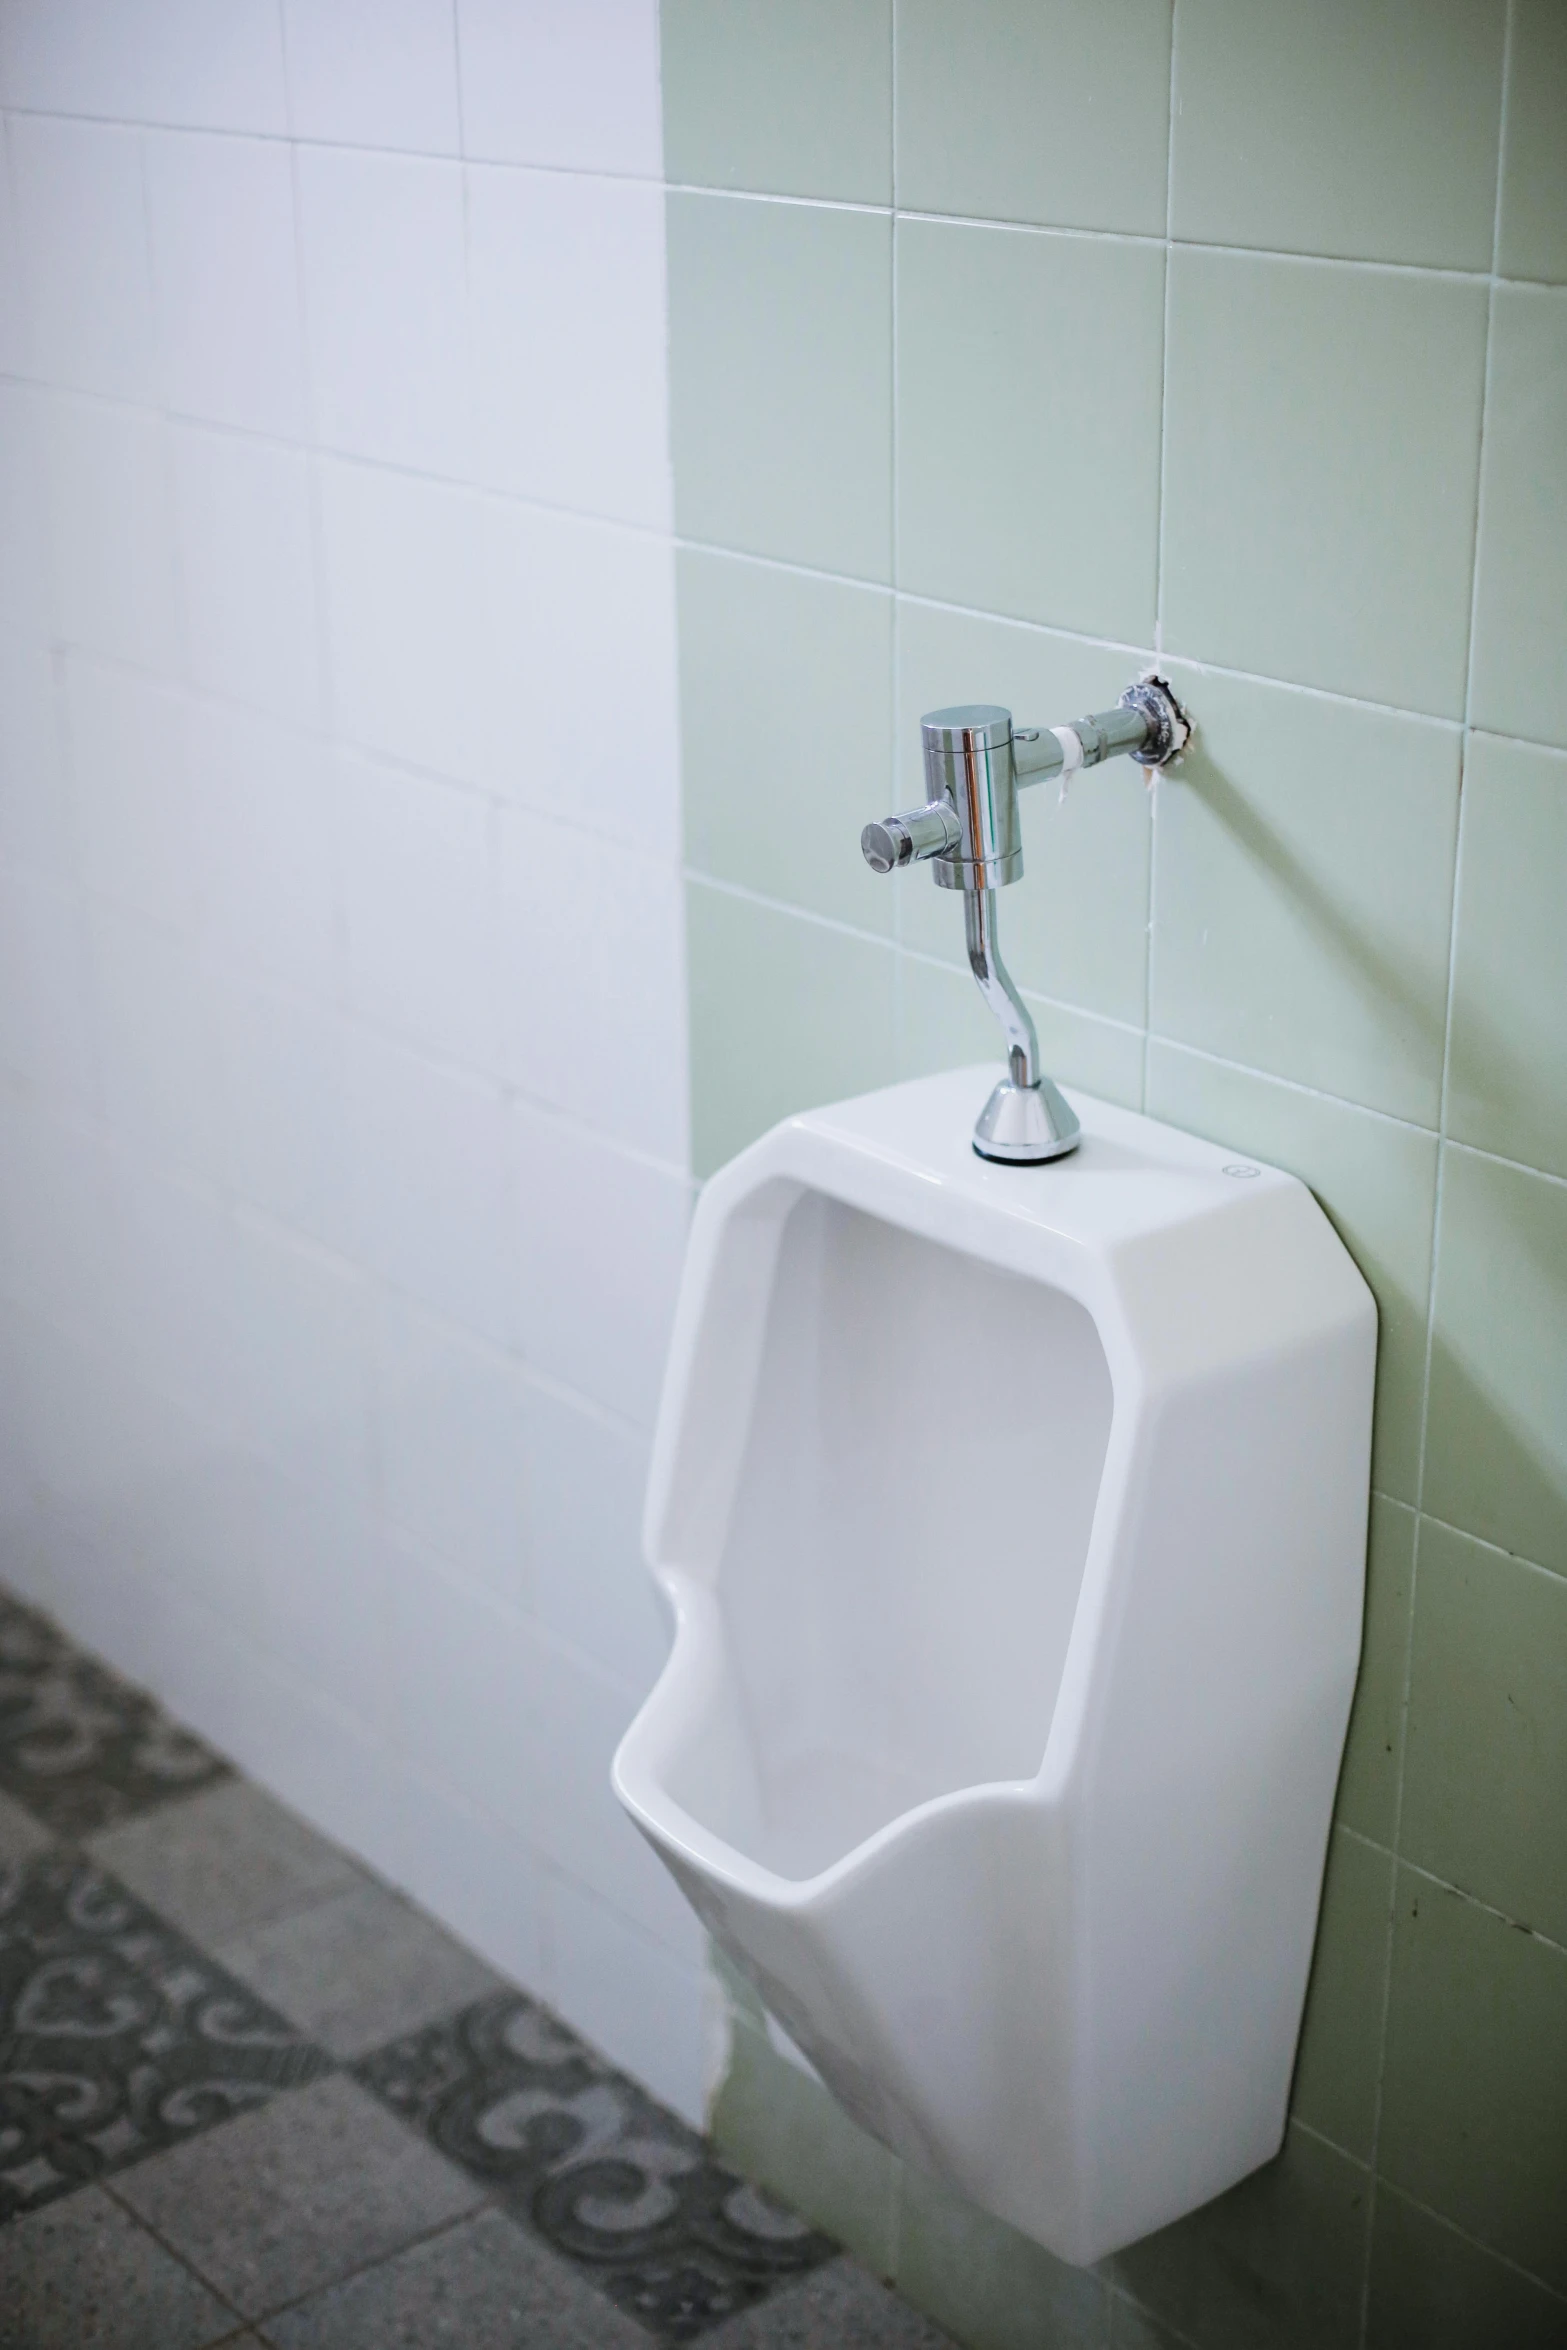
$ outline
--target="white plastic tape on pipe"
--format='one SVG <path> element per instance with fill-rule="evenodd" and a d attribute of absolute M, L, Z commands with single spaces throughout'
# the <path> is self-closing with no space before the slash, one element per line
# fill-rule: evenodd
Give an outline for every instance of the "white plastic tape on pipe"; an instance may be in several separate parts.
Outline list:
<path fill-rule="evenodd" d="M 1082 742 L 1074 728 L 1068 726 L 1049 729 L 1061 748 L 1063 761 L 1060 771 L 1060 801 L 1065 802 L 1072 779 L 1084 764 L 1084 752 Z"/>

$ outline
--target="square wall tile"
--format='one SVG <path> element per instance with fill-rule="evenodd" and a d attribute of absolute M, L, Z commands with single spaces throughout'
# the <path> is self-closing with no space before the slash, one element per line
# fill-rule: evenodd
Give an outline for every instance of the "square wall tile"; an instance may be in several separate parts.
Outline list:
<path fill-rule="evenodd" d="M 62 398 L 50 400 L 43 418 L 54 634 L 73 645 L 175 676 L 180 670 L 180 629 L 176 602 L 174 545 L 164 426 L 156 415 Z"/>
<path fill-rule="evenodd" d="M 172 410 L 185 415 L 287 438 L 300 438 L 306 425 L 304 354 L 296 260 L 294 206 L 289 149 L 282 143 L 164 133 L 146 140 L 147 206 L 164 397 Z"/>
<path fill-rule="evenodd" d="M 1229 0 L 1182 0 L 1178 19 L 1172 171 L 1172 233 L 1182 239 L 1348 258 L 1487 271 L 1492 253 L 1506 0 L 1375 0 L 1332 0 L 1306 11 L 1279 0 L 1238 8 Z"/>
<path fill-rule="evenodd" d="M 113 1132 L 177 1173 L 210 1182 L 223 1172 L 223 1149 L 214 1004 L 193 952 L 159 925 L 101 901 L 91 906 L 89 926 L 96 999 L 96 1030 L 105 1115 Z"/>
<path fill-rule="evenodd" d="M 1503 275 L 1567 284 L 1567 161 L 1560 132 L 1567 95 L 1567 23 L 1556 0 L 1514 0 L 1502 168 L 1499 265 Z"/>
<path fill-rule="evenodd" d="M 898 225 L 898 585 L 915 593 L 1137 644 L 1152 642 L 1159 513 L 1163 252 L 1142 246 L 1011 230 L 903 220 Z M 1114 333 L 1081 336 L 1084 318 L 1116 319 Z M 972 315 L 989 323 L 973 333 L 954 326 Z"/>
<path fill-rule="evenodd" d="M 683 902 L 678 869 L 630 846 L 510 808 L 500 816 L 498 960 L 504 1063 L 513 1081 L 536 1103 L 564 1113 L 606 1139 L 652 1154 L 673 1168 L 684 1168 L 688 1138 Z M 614 1038 L 615 1083 L 604 1083 L 606 1040 Z"/>
<path fill-rule="evenodd" d="M 666 1605 L 642 1557 L 641 1513 L 648 1468 L 648 1442 L 580 1403 L 532 1383 L 526 1397 L 528 1484 L 534 1606 L 544 1628 L 639 1700 L 651 1686 L 669 1653 L 671 1629 Z"/>
<path fill-rule="evenodd" d="M 784 6 L 753 0 L 666 0 L 660 15 L 665 168 L 670 182 L 883 204 L 892 197 L 892 0 L 867 0 L 848 10 L 830 0 L 791 0 Z"/>
<path fill-rule="evenodd" d="M 303 285 L 316 430 L 323 443 L 348 454 L 441 474 L 467 474 L 472 464 L 471 379 L 465 272 L 463 178 L 455 161 L 304 148 L 297 157 Z"/>
<path fill-rule="evenodd" d="M 456 10 L 465 152 L 473 158 L 656 178 L 661 170 L 657 0 L 579 0 L 569 10 L 508 0 L 457 0 Z"/>
<path fill-rule="evenodd" d="M 1369 2177 L 1359 2164 L 1302 2131 L 1290 2130 L 1280 2155 L 1214 2201 L 1110 2259 L 1108 2272 L 1152 2312 L 1188 2338 L 1234 2350 L 1253 2344 L 1316 2350 L 1354 2342 L 1358 2322 L 1369 2199 Z"/>
<path fill-rule="evenodd" d="M 671 194 L 667 199 L 671 412 L 677 526 L 682 536 L 877 581 L 889 579 L 891 540 L 891 226 L 887 219 L 865 213 L 711 195 Z"/>
<path fill-rule="evenodd" d="M 338 759 L 334 776 L 347 983 L 352 1008 L 416 1044 L 485 1072 L 497 1073 L 500 1065 L 499 926 L 494 867 L 494 811 L 477 793 L 421 776 L 410 775 L 345 754 Z"/>
<path fill-rule="evenodd" d="M 877 2276 L 890 2277 L 895 2262 L 897 2193 L 901 2165 L 889 2151 L 851 2122 L 821 2083 L 805 2074 L 772 2047 L 759 2012 L 754 2019 L 743 2011 L 733 2016 L 728 2067 L 713 2104 L 710 2129 L 720 2157 L 830 2234 Z"/>
<path fill-rule="evenodd" d="M 903 2169 L 899 2184 L 895 2283 L 902 2295 L 973 2350 L 1032 2350 L 1047 2342 L 1053 2350 L 1102 2350 L 1109 2337 L 1109 2296 L 1099 2274 L 1064 2264 L 1028 2238 L 912 2168 Z"/>
<path fill-rule="evenodd" d="M 14 174 L 8 163 L 11 136 L 9 126 L 0 126 L 0 161 L 8 166 L 0 172 L 0 371 L 9 377 L 25 374 L 28 365 L 27 332 L 22 290 L 23 278 L 13 191 Z"/>
<path fill-rule="evenodd" d="M 515 1102 L 509 1120 L 517 1199 L 517 1283 L 513 1337 L 529 1367 L 642 1429 L 650 1429 L 656 1410 L 689 1225 L 690 1189 L 685 1175 L 631 1156 L 596 1136 Z"/>
<path fill-rule="evenodd" d="M 59 386 L 147 403 L 153 400 L 156 374 L 140 136 L 118 126 L 16 115 L 7 124 L 16 202 L 15 226 L 26 292 L 27 372 Z"/>
<path fill-rule="evenodd" d="M 970 0 L 960 9 L 947 0 L 900 0 L 897 16 L 897 179 L 899 204 L 912 209 L 1050 225 L 1164 235 L 1166 207 L 1166 141 L 1169 118 L 1171 10 L 1167 0 L 1116 0 L 1087 10 L 1066 0 Z"/>
<path fill-rule="evenodd" d="M 1286 1168 L 1311 1185 L 1373 1290 L 1379 1317 L 1377 1397 L 1374 1422 L 1373 1479 L 1381 1491 L 1410 1502 L 1416 1497 L 1437 1157 L 1436 1138 L 1359 1110 L 1180 1050 L 1155 1037 L 1149 1048 L 1148 1112 Z"/>
<path fill-rule="evenodd" d="M 427 154 L 456 154 L 459 144 L 455 10 L 448 0 L 282 0 L 290 121 L 295 138 L 339 144 L 408 149 Z"/>
<path fill-rule="evenodd" d="M 485 481 L 526 496 L 667 530 L 673 498 L 669 468 L 663 193 L 655 186 L 565 173 L 471 167 L 465 175 L 469 295 L 472 326 L 478 468 Z"/>
<path fill-rule="evenodd" d="M 1558 2350 L 1567 2335 L 1567 2311 L 1557 2296 L 1484 2250 L 1450 2226 L 1384 2184 L 1379 2186 L 1373 2229 L 1365 2342 L 1368 2350 L 1471 2350 L 1471 2346 L 1507 2344 L 1509 2350 Z"/>
<path fill-rule="evenodd" d="M 1567 2239 L 1560 2224 L 1567 2194 L 1567 1955 L 1445 1888 L 1400 1869 L 1379 2152 L 1380 2171 L 1391 2183 L 1559 2292 L 1567 2291 Z"/>
<path fill-rule="evenodd" d="M 1004 1074 L 1004 1044 L 999 1024 L 983 1001 L 969 972 L 900 950 L 896 967 L 897 1077 L 903 1079 L 970 1064 L 988 1063 L 990 1083 Z M 1043 1067 L 1056 1081 L 1133 1109 L 1141 1107 L 1143 1050 L 1141 1033 L 1036 997 L 1024 997 L 1038 1036 Z M 981 1109 L 989 1088 L 982 1072 L 975 1092 L 974 1115 Z"/>
<path fill-rule="evenodd" d="M 1187 761 L 1160 785 L 1155 1018 L 1211 1050 L 1257 1061 L 1405 1115 L 1434 1121 L 1438 1086 L 1457 778 L 1457 735 L 1413 720 L 1312 701 L 1269 687 L 1187 671 L 1185 688 L 1198 713 L 1197 741 Z"/>
<path fill-rule="evenodd" d="M 1020 987 L 1141 1027 L 1145 1010 L 1151 800 L 1139 769 L 1120 758 L 1079 777 L 1064 802 L 1053 779 L 1025 790 L 1022 802 L 1025 878 L 1000 900 L 1002 945 L 1007 965 Z M 918 806 L 926 798 L 919 720 L 928 710 L 966 702 L 996 702 L 1012 708 L 1016 724 L 1060 723 L 1065 715 L 1113 706 L 1135 673 L 1135 658 L 1020 625 L 902 600 L 898 616 L 897 778 L 890 807 Z M 927 868 L 879 883 L 899 900 L 899 941 L 967 968 L 961 897 L 938 888 Z"/>
<path fill-rule="evenodd" d="M 692 1067 L 692 1165 L 698 1175 L 707 1175 L 785 1116 L 799 1109 L 854 1095 L 894 1078 L 893 948 L 692 880 L 687 885 L 687 915 Z"/>
<path fill-rule="evenodd" d="M 272 722 L 225 704 L 193 703 L 185 717 L 191 775 L 202 796 L 204 865 L 201 877 L 205 944 L 218 965 L 265 974 L 322 1004 L 334 1001 L 337 983 L 337 898 L 331 796 L 331 755 L 326 748 Z"/>
<path fill-rule="evenodd" d="M 1405 1728 L 1404 1706 L 1410 1632 L 1410 1610 L 1416 1520 L 1413 1511 L 1375 1491 L 1371 1498 L 1365 1607 L 1359 1675 L 1346 1739 L 1336 1803 L 1336 1821 L 1371 1840 L 1391 1847 L 1395 1833 Z"/>
<path fill-rule="evenodd" d="M 1560 1572 L 1567 1572 L 1567 1185 L 1448 1145 L 1444 1157 L 1423 1507 L 1445 1521 Z"/>
<path fill-rule="evenodd" d="M 1163 603 L 1165 645 L 1191 657 L 1448 716 L 1462 712 L 1486 316 L 1485 286 L 1331 264 L 1188 250 L 1172 253 L 1165 476 Z"/>
<path fill-rule="evenodd" d="M 686 856 L 698 871 L 869 931 L 891 933 L 896 893 L 866 866 L 857 846 L 861 827 L 896 804 L 890 727 L 893 613 L 891 594 L 702 550 L 682 549 L 677 559 Z"/>
<path fill-rule="evenodd" d="M 503 1815 L 519 1836 L 532 1837 L 547 1784 L 539 1735 L 539 1644 L 536 1630 L 522 1614 L 457 1578 L 413 1544 L 391 1543 L 386 1608 L 392 1650 L 396 1744 L 416 1769 L 484 1815 Z"/>
<path fill-rule="evenodd" d="M 1330 1841 L 1318 1929 L 1291 2098 L 1291 2115 L 1361 2161 L 1370 2162 L 1375 2142 L 1384 1996 L 1390 1936 L 1394 1862 L 1391 1855 L 1336 1827 Z"/>
<path fill-rule="evenodd" d="M 374 1374 L 376 1445 L 385 1510 L 397 1523 L 504 1604 L 523 1610 L 531 1601 L 527 1473 L 527 1396 L 518 1367 L 498 1350 L 484 1346 L 396 1299 L 385 1298 L 376 1315 Z"/>
<path fill-rule="evenodd" d="M 673 553 L 655 535 L 541 510 L 364 466 L 327 461 L 322 468 L 325 571 L 338 726 L 349 740 L 673 856 L 679 839 Z"/>
<path fill-rule="evenodd" d="M 497 1088 L 435 1064 L 362 1028 L 347 1033 L 345 1057 L 351 1135 L 351 1164 L 357 1256 L 384 1279 L 484 1338 L 504 1344 L 509 1334 L 513 1249 L 512 1195 L 506 1158 L 504 1105 Z"/>
<path fill-rule="evenodd" d="M 223 1119 L 228 1162 L 237 1195 L 337 1250 L 348 1253 L 357 1246 L 357 1224 L 352 1201 L 350 1123 L 346 1094 L 344 1025 L 331 1012 L 273 991 L 249 976 L 220 983 L 213 989 L 219 1039 Z"/>
<path fill-rule="evenodd" d="M 1496 288 L 1481 495 L 1471 716 L 1478 725 L 1567 747 L 1567 403 L 1567 290 L 1502 286 Z"/>
<path fill-rule="evenodd" d="M 41 112 L 127 118 L 147 122 L 284 136 L 287 130 L 281 28 L 274 0 L 233 0 L 217 11 L 204 0 L 122 0 L 106 7 L 102 0 L 16 0 L 0 14 L 0 58 L 8 104 Z"/>
<path fill-rule="evenodd" d="M 58 882 L 70 875 L 72 855 L 66 796 L 61 779 L 62 764 L 53 663 L 47 650 L 20 640 L 13 634 L 0 634 L 0 858 Z M 0 438 L 11 421 L 0 413 Z M 47 595 L 39 595 L 39 606 L 47 605 Z"/>
<path fill-rule="evenodd" d="M 184 695 L 129 671 L 72 657 L 62 665 L 69 790 L 80 877 L 90 889 L 179 929 L 194 931 L 202 906 L 206 853 L 206 800 L 189 761 L 190 709 Z"/>
<path fill-rule="evenodd" d="M 1519 1923 L 1567 1945 L 1567 1855 L 1560 1827 L 1567 1814 L 1567 1580 L 1426 1520 L 1420 1532 L 1400 1850 L 1406 1860 L 1462 1888 Z"/>
<path fill-rule="evenodd" d="M 1196 716 L 1196 740 L 1181 765 L 1157 783 L 1151 1018 L 1160 1034 L 1432 1127 L 1439 1108 L 1458 804 L 1459 738 L 1455 731 L 1399 715 L 1301 696 L 1279 686 L 1175 670 L 1175 681 Z"/>
<path fill-rule="evenodd" d="M 1477 735 L 1470 740 L 1466 760 L 1451 1021 L 1448 1127 L 1453 1137 L 1567 1177 L 1567 1038 L 1559 1009 L 1567 997 L 1567 935 L 1561 922 L 1561 876 L 1567 869 L 1567 756 Z"/>
<path fill-rule="evenodd" d="M 42 877 L 0 869 L 0 1061 L 47 1102 L 91 1116 L 97 1107 L 97 1075 L 93 1013 L 82 911 L 78 895 Z M 27 1223 L 37 1200 L 21 1206 L 23 1253 Z M 8 1151 L 15 1146 L 13 1121 L 8 1117 Z"/>
<path fill-rule="evenodd" d="M 306 455 L 235 435 L 175 424 L 170 431 L 176 533 L 191 683 L 217 694 L 251 704 L 302 727 L 319 726 L 322 709 L 321 658 L 313 549 L 309 461 Z"/>

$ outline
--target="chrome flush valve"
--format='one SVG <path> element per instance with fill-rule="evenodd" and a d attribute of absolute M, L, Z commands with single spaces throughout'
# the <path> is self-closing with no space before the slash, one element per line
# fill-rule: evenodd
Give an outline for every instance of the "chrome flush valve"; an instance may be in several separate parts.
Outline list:
<path fill-rule="evenodd" d="M 1040 1071 L 1035 1026 L 998 952 L 995 892 L 1024 873 L 1017 790 L 1054 773 L 1064 777 L 1124 752 L 1151 772 L 1177 760 L 1191 735 L 1190 723 L 1166 682 L 1151 673 L 1127 689 L 1116 709 L 1056 729 L 1015 728 L 1009 710 L 993 705 L 960 706 L 926 714 L 921 723 L 928 805 L 864 827 L 860 847 L 871 869 L 883 873 L 928 860 L 937 886 L 963 892 L 969 965 L 1007 1040 L 1008 1074 L 993 1091 L 975 1127 L 974 1149 L 987 1159 L 1032 1164 L 1063 1156 L 1079 1142 L 1080 1123 L 1050 1078 Z"/>

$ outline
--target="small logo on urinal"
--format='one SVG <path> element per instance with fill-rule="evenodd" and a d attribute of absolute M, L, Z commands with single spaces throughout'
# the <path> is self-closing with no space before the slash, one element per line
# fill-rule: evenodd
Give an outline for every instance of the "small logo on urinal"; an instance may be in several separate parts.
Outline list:
<path fill-rule="evenodd" d="M 1240 1162 L 1224 1164 L 1222 1171 L 1228 1177 L 1247 1179 L 1257 1177 L 1261 1171 L 1257 1166 Z"/>

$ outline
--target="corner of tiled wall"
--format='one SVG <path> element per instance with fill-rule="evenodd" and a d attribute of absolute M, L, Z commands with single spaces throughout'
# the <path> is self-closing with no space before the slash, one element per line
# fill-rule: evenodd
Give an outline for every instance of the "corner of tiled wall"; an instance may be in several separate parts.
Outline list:
<path fill-rule="evenodd" d="M 488 0 L 223 0 L 6 0 L 0 11 L 0 1118 L 0 1568 L 689 2113 L 702 2104 L 705 1965 L 695 1924 L 608 1794 L 609 1754 L 665 1651 L 637 1533 L 649 1429 L 690 1202 L 656 0 L 589 0 L 565 13 Z"/>
<path fill-rule="evenodd" d="M 1156 653 L 1191 699 L 1200 742 L 1151 799 L 1131 771 L 1085 777 L 1063 807 L 1026 809 L 1027 881 L 1001 901 L 1010 954 L 1058 1076 L 1293 1169 L 1313 1185 L 1378 1294 L 1381 1336 L 1366 1634 L 1287 2145 L 1279 2161 L 1200 2214 L 1083 2277 L 899 2169 L 782 2056 L 739 1990 L 717 2134 L 969 2344 L 1542 2344 L 1567 2335 L 1567 1170 L 1567 196 L 1567 38 L 1556 0 L 1390 0 L 1374 9 L 1172 0 L 779 0 L 664 0 L 662 23 L 694 1155 L 704 1173 L 790 1109 L 995 1050 L 939 893 L 869 877 L 854 851 L 861 822 L 908 797 L 922 707 L 991 698 L 1049 722 L 1104 704 Z"/>

